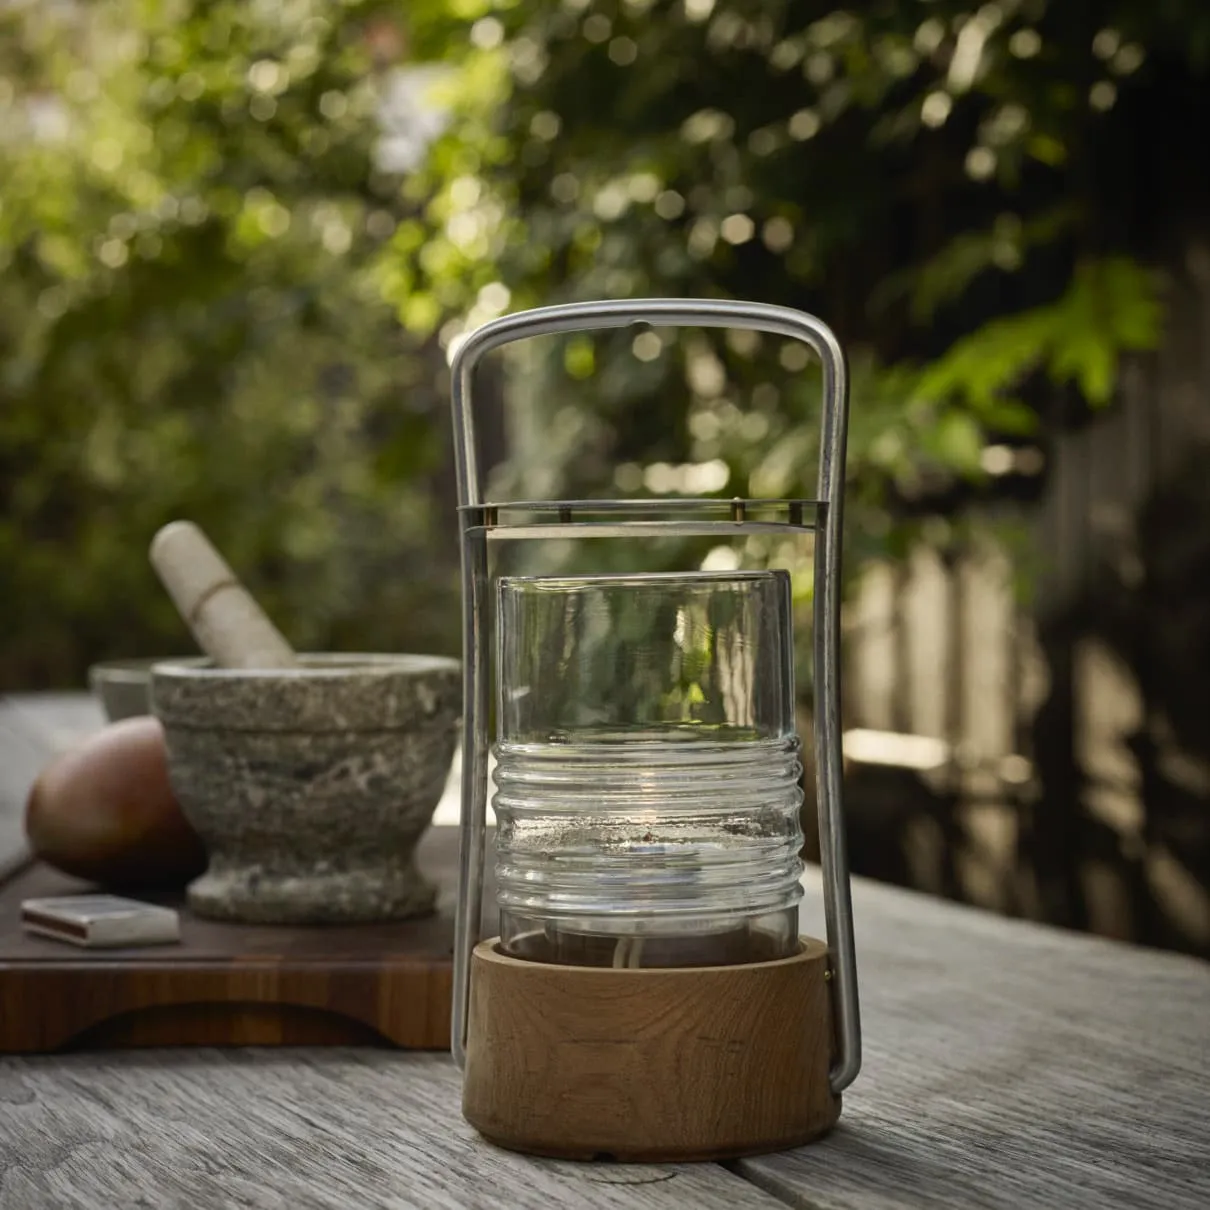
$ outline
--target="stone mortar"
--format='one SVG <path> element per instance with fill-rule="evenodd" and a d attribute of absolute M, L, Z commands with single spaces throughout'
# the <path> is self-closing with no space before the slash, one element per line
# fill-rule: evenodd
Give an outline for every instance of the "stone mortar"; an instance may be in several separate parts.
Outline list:
<path fill-rule="evenodd" d="M 242 922 L 309 924 L 381 921 L 426 914 L 434 907 L 435 889 L 417 870 L 413 854 L 443 792 L 457 740 L 461 701 L 460 663 L 435 656 L 302 654 L 298 669 L 236 670 L 216 668 L 208 658 L 156 663 L 151 674 L 152 709 L 164 726 L 171 783 L 185 815 L 204 842 L 210 857 L 208 870 L 188 887 L 188 904 L 199 916 Z"/>

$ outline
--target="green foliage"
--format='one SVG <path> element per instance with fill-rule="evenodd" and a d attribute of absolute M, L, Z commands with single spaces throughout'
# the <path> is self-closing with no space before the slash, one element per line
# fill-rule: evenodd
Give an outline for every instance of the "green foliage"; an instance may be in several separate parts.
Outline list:
<path fill-rule="evenodd" d="M 991 321 L 957 342 L 920 375 L 911 400 L 961 399 L 976 416 L 1003 432 L 1030 432 L 1032 418 L 1027 408 L 1012 398 L 1013 388 L 1033 370 L 1042 366 L 1053 383 L 1075 382 L 1087 402 L 1100 406 L 1111 400 L 1119 353 L 1153 348 L 1159 339 L 1160 321 L 1157 287 L 1151 275 L 1127 259 L 1116 257 L 1078 267 L 1065 294 L 1054 303 Z"/>
<path fill-rule="evenodd" d="M 189 646 L 146 562 L 147 539 L 167 519 L 189 515 L 209 530 L 300 647 L 455 647 L 457 639 L 443 350 L 465 330 L 505 310 L 577 297 L 743 296 L 810 309 L 834 326 L 852 361 L 847 564 L 903 550 L 916 532 L 956 531 L 933 515 L 948 492 L 984 481 L 987 443 L 1041 432 L 1047 393 L 1072 386 L 1094 407 L 1110 402 L 1120 357 L 1156 344 L 1162 319 L 1158 278 L 1142 265 L 1122 199 L 1124 150 L 1148 136 L 1146 97 L 1210 67 L 1210 8 L 1196 1 L 884 0 L 845 9 L 811 0 L 98 0 L 91 4 L 9 4 L 0 19 L 0 684 L 77 681 L 89 658 Z M 516 494 L 813 494 L 820 385 L 803 348 L 754 335 L 663 331 L 570 337 L 513 357 L 524 383 L 510 415 L 511 455 L 493 489 Z M 376 108 L 399 59 L 430 64 L 430 101 L 446 124 L 422 165 L 405 175 L 375 168 Z M 526 543 L 530 567 L 726 565 L 730 555 L 693 542 L 572 549 Z M 744 558 L 805 571 L 807 550 L 751 541 Z"/>
<path fill-rule="evenodd" d="M 467 6 L 461 31 L 451 36 L 448 13 L 427 15 L 462 86 L 451 90 L 456 118 L 414 188 L 429 204 L 395 236 L 389 290 L 407 324 L 445 341 L 502 310 L 574 298 L 658 295 L 752 297 L 813 310 L 833 326 L 853 358 L 853 414 L 849 456 L 850 568 L 868 556 L 901 548 L 905 532 L 887 513 L 907 501 L 921 511 L 961 483 L 980 484 L 987 444 L 1037 433 L 1047 390 L 1073 384 L 1093 407 L 1109 403 L 1121 355 L 1156 346 L 1161 328 L 1160 284 L 1110 217 L 1123 200 L 1105 191 L 1105 168 L 1139 127 L 1136 101 L 1168 73 L 1194 75 L 1206 66 L 1210 11 L 1196 2 L 1063 4 L 1053 0 L 995 0 L 978 8 L 955 0 L 903 0 L 840 8 L 807 0 L 487 0 Z M 768 338 L 662 333 L 575 336 L 524 362 L 527 387 L 517 460 L 501 491 L 528 472 L 542 493 L 813 494 L 819 393 L 802 351 Z M 719 463 L 725 470 L 701 493 L 677 469 Z M 802 557 L 752 542 L 747 555 L 807 569 Z M 680 547 L 637 555 L 649 567 L 708 552 Z M 582 556 L 557 550 L 543 565 L 561 566 Z"/>
<path fill-rule="evenodd" d="M 13 5 L 0 15 L 0 594 L 0 684 L 77 682 L 89 658 L 190 649 L 192 644 L 147 565 L 146 548 L 155 528 L 181 515 L 205 527 L 299 647 L 392 648 L 457 644 L 449 613 L 457 584 L 434 512 L 429 480 L 445 457 L 440 355 L 404 334 L 381 296 L 375 256 L 407 210 L 396 180 L 374 171 L 372 156 L 382 75 L 375 62 L 375 5 L 331 0 L 239 3 L 220 0 L 108 0 L 87 5 Z"/>

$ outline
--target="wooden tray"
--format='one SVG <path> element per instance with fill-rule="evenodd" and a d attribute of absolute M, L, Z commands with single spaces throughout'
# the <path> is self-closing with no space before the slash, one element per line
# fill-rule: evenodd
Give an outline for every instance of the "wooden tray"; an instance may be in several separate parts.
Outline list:
<path fill-rule="evenodd" d="M 103 951 L 80 949 L 25 933 L 20 924 L 20 901 L 35 896 L 79 893 L 90 886 L 38 864 L 27 865 L 0 883 L 0 1052 L 47 1052 L 61 1049 L 180 1045 L 391 1045 L 412 1049 L 448 1049 L 451 1004 L 453 911 L 458 842 L 456 827 L 432 828 L 421 843 L 418 863 L 441 887 L 435 916 L 397 924 L 308 928 L 229 925 L 197 919 L 183 906 L 183 896 L 140 896 L 176 907 L 181 913 L 181 944 Z M 485 903 L 494 904 L 494 890 L 486 886 Z"/>

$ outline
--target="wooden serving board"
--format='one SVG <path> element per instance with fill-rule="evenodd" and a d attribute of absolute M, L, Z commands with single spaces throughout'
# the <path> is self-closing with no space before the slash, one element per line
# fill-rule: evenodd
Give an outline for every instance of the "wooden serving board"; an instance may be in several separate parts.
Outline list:
<path fill-rule="evenodd" d="M 440 886 L 437 912 L 427 918 L 392 924 L 328 927 L 274 927 L 217 923 L 195 918 L 184 905 L 183 894 L 136 896 L 175 907 L 181 912 L 181 943 L 161 946 L 105 950 L 83 949 L 26 933 L 20 924 L 20 902 L 29 897 L 78 893 L 95 888 L 38 864 L 27 865 L 0 883 L 0 1052 L 12 1053 L 142 1046 L 389 1045 L 411 1049 L 448 1049 L 450 1037 L 454 900 L 458 852 L 458 828 L 433 827 L 421 843 L 418 858 L 421 869 Z M 484 903 L 494 904 L 494 890 L 487 886 Z"/>

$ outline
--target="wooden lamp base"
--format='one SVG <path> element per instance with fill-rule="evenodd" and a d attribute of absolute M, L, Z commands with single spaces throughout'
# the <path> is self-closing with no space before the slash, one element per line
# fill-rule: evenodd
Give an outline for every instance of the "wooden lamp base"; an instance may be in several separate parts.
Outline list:
<path fill-rule="evenodd" d="M 715 1160 L 788 1149 L 820 1136 L 834 1125 L 842 1109 L 828 1082 L 832 1035 L 826 945 L 803 937 L 799 953 L 787 959 L 742 965 L 672 969 L 611 969 L 548 964 L 511 958 L 498 951 L 498 938 L 478 944 L 473 955 L 463 1098 L 464 1117 L 488 1140 L 516 1151 L 563 1158 L 656 1161 Z"/>

